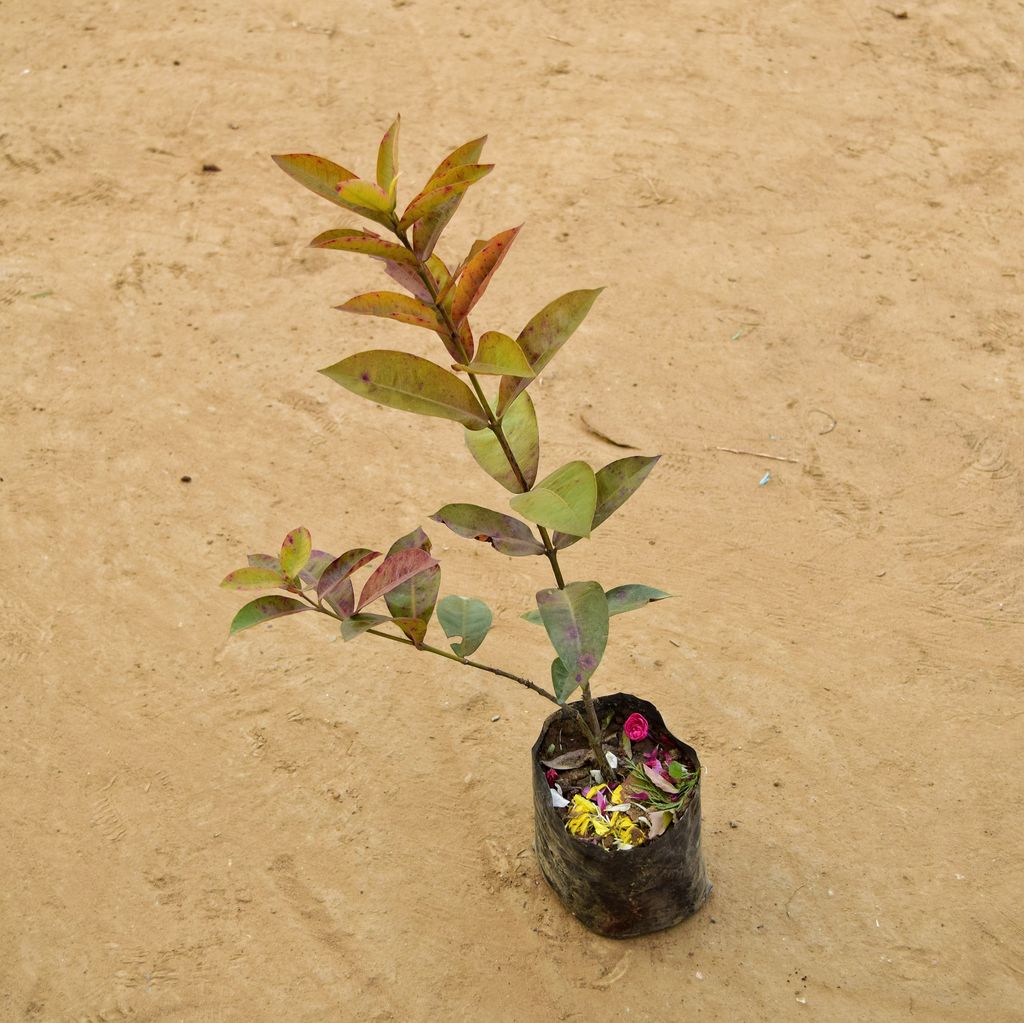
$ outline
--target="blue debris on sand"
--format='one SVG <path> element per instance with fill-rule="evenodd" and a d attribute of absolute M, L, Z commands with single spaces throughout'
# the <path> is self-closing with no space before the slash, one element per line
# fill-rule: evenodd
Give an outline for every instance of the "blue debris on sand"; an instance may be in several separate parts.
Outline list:
<path fill-rule="evenodd" d="M 758 485 L 762 487 L 769 483 L 772 478 L 770 471 L 767 471 L 761 479 Z"/>

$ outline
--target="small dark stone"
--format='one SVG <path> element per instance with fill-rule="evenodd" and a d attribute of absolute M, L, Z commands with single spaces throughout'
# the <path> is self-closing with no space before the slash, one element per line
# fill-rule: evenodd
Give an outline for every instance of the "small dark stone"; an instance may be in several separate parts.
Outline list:
<path fill-rule="evenodd" d="M 202 171 L 205 173 L 216 173 L 221 172 L 221 168 L 217 165 L 212 163 L 204 163 L 202 166 Z"/>
<path fill-rule="evenodd" d="M 183 483 L 189 483 L 192 481 L 192 477 L 189 475 L 184 475 L 179 479 Z"/>

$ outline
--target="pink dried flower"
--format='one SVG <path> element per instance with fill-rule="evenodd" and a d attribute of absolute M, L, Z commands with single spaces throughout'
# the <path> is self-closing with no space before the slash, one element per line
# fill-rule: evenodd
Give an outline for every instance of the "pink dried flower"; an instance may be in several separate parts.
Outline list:
<path fill-rule="evenodd" d="M 647 721 L 640 713 L 633 713 L 626 720 L 624 724 L 624 732 L 631 742 L 635 742 L 645 739 L 649 733 L 649 726 Z"/>
<path fill-rule="evenodd" d="M 559 775 L 557 770 L 553 769 L 550 769 L 546 772 L 545 777 L 549 785 L 549 786 L 553 785 L 558 781 Z"/>

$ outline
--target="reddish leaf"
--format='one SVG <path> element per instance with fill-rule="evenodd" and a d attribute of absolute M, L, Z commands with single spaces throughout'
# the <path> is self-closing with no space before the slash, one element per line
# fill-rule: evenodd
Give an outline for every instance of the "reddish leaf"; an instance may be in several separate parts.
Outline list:
<path fill-rule="evenodd" d="M 440 581 L 440 566 L 436 564 L 397 586 L 384 596 L 390 612 L 405 634 L 418 645 L 422 642 L 438 596 Z M 422 529 L 418 528 L 395 542 L 387 553 L 389 557 L 403 550 L 417 549 L 430 553 L 431 542 Z"/>
<path fill-rule="evenodd" d="M 488 241 L 467 263 L 454 289 L 451 309 L 453 322 L 458 323 L 463 321 L 484 293 L 493 275 L 496 271 L 522 226 L 501 232 Z"/>
<path fill-rule="evenodd" d="M 316 586 L 321 574 L 334 560 L 334 556 L 325 552 L 312 549 L 308 562 L 299 575 L 300 580 L 307 586 Z"/>
<path fill-rule="evenodd" d="M 398 552 L 386 558 L 370 577 L 364 586 L 357 606 L 359 610 L 419 573 L 438 564 L 429 554 L 420 548 L 410 548 Z"/>
<path fill-rule="evenodd" d="M 310 242 L 310 247 L 314 248 L 343 251 L 366 254 L 373 257 L 414 267 L 418 266 L 418 261 L 413 253 L 397 243 L 386 240 L 372 232 L 355 229 L 334 229 L 323 232 Z M 414 269 L 413 276 L 419 281 Z"/>
<path fill-rule="evenodd" d="M 446 329 L 435 311 L 423 302 L 409 296 L 393 292 L 379 291 L 356 296 L 337 308 L 342 311 L 364 315 L 372 315 L 386 318 L 439 332 Z"/>
<path fill-rule="evenodd" d="M 344 553 L 332 562 L 321 575 L 317 587 L 318 598 L 329 605 L 343 618 L 351 614 L 354 608 L 354 598 L 350 576 L 361 567 L 380 556 L 380 552 L 373 551 L 363 548 L 357 548 Z"/>
<path fill-rule="evenodd" d="M 385 264 L 385 271 L 391 278 L 404 287 L 415 297 L 428 304 L 432 302 L 432 297 L 429 290 L 421 277 L 413 267 L 388 260 Z"/>
<path fill-rule="evenodd" d="M 462 193 L 449 200 L 433 212 L 419 219 L 413 227 L 413 247 L 419 258 L 427 258 L 433 251 L 440 236 L 458 208 L 462 198 Z M 459 147 L 443 160 L 431 176 L 426 190 L 451 170 L 456 167 L 478 163 L 487 136 L 485 136 L 469 142 Z"/>

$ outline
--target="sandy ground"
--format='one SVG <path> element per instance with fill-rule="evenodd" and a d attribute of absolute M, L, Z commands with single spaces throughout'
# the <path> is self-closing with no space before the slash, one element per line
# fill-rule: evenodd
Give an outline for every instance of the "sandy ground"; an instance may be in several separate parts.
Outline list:
<path fill-rule="evenodd" d="M 1024 1015 L 1021 643 L 1024 615 L 1022 516 L 1021 3 L 914 2 L 902 19 L 872 1 L 446 4 L 431 0 L 162 4 L 3 2 L 0 535 L 8 572 L 1 596 L 0 1018 L 31 1021 L 614 1020 L 1020 1020 Z M 609 285 L 585 325 L 536 386 L 547 471 L 575 456 L 599 465 L 621 455 L 593 430 L 665 458 L 639 494 L 595 535 L 562 558 L 570 577 L 659 585 L 679 598 L 619 619 L 596 689 L 648 696 L 705 760 L 705 852 L 716 889 L 706 910 L 672 931 L 622 944 L 594 937 L 564 914 L 533 861 L 527 755 L 548 706 L 514 685 L 370 639 L 344 647 L 322 619 L 295 618 L 228 640 L 237 599 L 216 587 L 223 574 L 300 523 L 327 549 L 384 544 L 422 522 L 445 560 L 444 592 L 480 594 L 499 611 L 481 657 L 542 679 L 550 656 L 518 614 L 549 579 L 542 559 L 510 561 L 426 521 L 450 499 L 500 505 L 503 491 L 474 468 L 453 425 L 378 408 L 349 395 L 314 371 L 367 346 L 431 351 L 425 331 L 337 314 L 330 306 L 386 281 L 369 261 L 303 247 L 320 230 L 350 222 L 276 170 L 269 152 L 316 151 L 371 174 L 373 147 L 396 111 L 402 111 L 406 198 L 449 148 L 486 131 L 497 170 L 465 203 L 443 252 L 453 258 L 476 236 L 527 222 L 474 322 L 514 333 L 546 301 L 571 288 Z"/>

